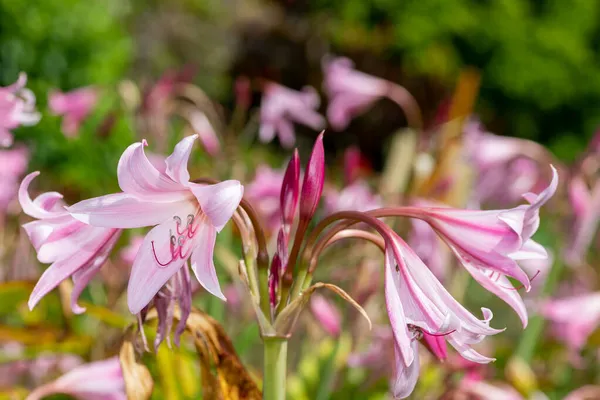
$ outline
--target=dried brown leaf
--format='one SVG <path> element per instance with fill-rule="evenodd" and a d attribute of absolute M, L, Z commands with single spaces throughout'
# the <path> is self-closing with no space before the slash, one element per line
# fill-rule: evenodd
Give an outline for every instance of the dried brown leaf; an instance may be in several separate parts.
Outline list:
<path fill-rule="evenodd" d="M 126 392 L 128 400 L 145 400 L 150 398 L 153 390 L 154 383 L 150 373 L 146 366 L 141 363 L 136 357 L 136 351 L 133 343 L 134 333 L 134 329 L 130 327 L 121 346 L 119 357 L 125 382 Z"/>

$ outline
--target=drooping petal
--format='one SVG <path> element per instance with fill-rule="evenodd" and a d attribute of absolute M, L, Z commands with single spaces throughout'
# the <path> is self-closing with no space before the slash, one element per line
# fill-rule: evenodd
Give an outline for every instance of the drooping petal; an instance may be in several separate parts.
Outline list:
<path fill-rule="evenodd" d="M 96 229 L 90 228 L 88 243 L 78 251 L 72 252 L 70 256 L 66 258 L 62 258 L 54 263 L 46 269 L 38 281 L 31 294 L 28 304 L 31 310 L 39 301 L 43 297 L 57 286 L 61 282 L 70 276 L 78 270 L 95 261 L 102 250 L 105 249 L 106 244 L 114 234 L 114 230 L 108 229 Z"/>
<path fill-rule="evenodd" d="M 23 180 L 19 188 L 18 196 L 23 212 L 32 217 L 39 219 L 55 218 L 66 215 L 66 211 L 51 211 L 44 208 L 39 204 L 37 204 L 29 197 L 28 188 L 33 179 L 41 173 L 37 171 L 27 175 Z M 55 196 L 62 198 L 57 192 Z"/>
<path fill-rule="evenodd" d="M 405 318 L 403 305 L 399 295 L 394 276 L 394 263 L 393 256 L 390 252 L 386 252 L 385 261 L 385 299 L 387 312 L 394 336 L 394 340 L 398 351 L 397 355 L 403 357 L 403 365 L 410 365 L 414 362 L 416 355 L 411 346 L 411 336 L 407 327 L 408 323 Z"/>
<path fill-rule="evenodd" d="M 187 137 L 182 140 L 176 145 L 172 154 L 165 161 L 167 167 L 166 170 L 167 175 L 175 181 L 185 186 L 189 181 L 190 177 L 187 167 L 189 158 L 193 145 L 198 137 L 198 135 L 196 134 Z"/>
<path fill-rule="evenodd" d="M 552 179 L 549 185 L 541 192 L 537 196 L 531 194 L 525 195 L 532 204 L 525 210 L 524 223 L 522 235 L 523 239 L 526 240 L 530 238 L 537 230 L 539 226 L 539 210 L 556 192 L 558 185 L 558 174 L 556 169 L 551 164 L 552 174 Z"/>
<path fill-rule="evenodd" d="M 212 185 L 208 185 L 190 184 L 190 188 L 200 204 L 202 211 L 209 219 L 218 232 L 222 229 L 231 218 L 233 214 L 239 205 L 243 195 L 244 188 L 239 181 L 233 180 L 228 180 Z"/>
<path fill-rule="evenodd" d="M 413 341 L 411 345 L 411 352 L 415 354 L 414 360 L 409 364 L 405 364 L 402 352 L 397 344 L 395 345 L 394 352 L 395 367 L 393 377 L 391 384 L 392 389 L 392 393 L 395 399 L 403 399 L 409 396 L 413 392 L 419 377 L 420 365 L 418 354 L 418 341 Z"/>
<path fill-rule="evenodd" d="M 104 246 L 98 253 L 90 264 L 78 270 L 71 276 L 74 284 L 71 294 L 71 298 L 70 303 L 73 313 L 80 314 L 86 311 L 86 308 L 79 306 L 78 299 L 91 280 L 98 272 L 104 264 L 120 235 L 121 231 L 115 229 L 112 237 L 109 238 Z"/>
<path fill-rule="evenodd" d="M 168 202 L 154 202 L 144 201 L 125 193 L 117 193 L 81 201 L 67 208 L 70 214 L 75 218 L 87 224 L 102 227 L 120 228 L 124 229 L 151 226 L 159 224 L 180 213 L 187 215 L 195 211 L 194 201 L 188 197 L 178 201 Z"/>
<path fill-rule="evenodd" d="M 126 193 L 141 200 L 166 201 L 174 201 L 179 200 L 186 196 L 185 186 L 171 179 L 168 175 L 157 170 L 147 157 L 144 151 L 144 147 L 148 144 L 144 141 L 132 144 L 125 150 L 119 161 L 117 169 L 118 179 L 120 188 Z"/>
<path fill-rule="evenodd" d="M 133 264 L 128 286 L 128 305 L 131 313 L 137 314 L 145 307 L 167 281 L 182 267 L 194 248 L 197 236 L 190 238 L 185 231 L 183 235 L 178 234 L 180 227 L 172 215 L 171 218 L 150 230 L 142 243 Z M 186 221 L 187 212 L 181 211 L 174 214 L 182 221 Z"/>
<path fill-rule="evenodd" d="M 227 301 L 220 287 L 213 260 L 213 255 L 217 231 L 215 227 L 204 217 L 198 226 L 198 230 L 196 234 L 196 238 L 198 245 L 194 250 L 191 259 L 191 267 L 197 279 L 200 283 L 208 292 L 225 301 Z"/>

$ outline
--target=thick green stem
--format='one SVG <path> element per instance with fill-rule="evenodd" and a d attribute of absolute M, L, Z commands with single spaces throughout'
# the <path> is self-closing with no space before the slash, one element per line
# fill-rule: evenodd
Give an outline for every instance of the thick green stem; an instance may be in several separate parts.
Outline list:
<path fill-rule="evenodd" d="M 278 337 L 264 337 L 264 344 L 263 400 L 285 400 L 286 396 L 286 375 L 287 353 L 287 339 Z"/>

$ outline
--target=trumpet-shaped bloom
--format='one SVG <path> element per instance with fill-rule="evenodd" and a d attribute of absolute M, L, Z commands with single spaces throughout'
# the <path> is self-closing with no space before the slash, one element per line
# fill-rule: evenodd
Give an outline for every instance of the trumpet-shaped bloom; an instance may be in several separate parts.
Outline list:
<path fill-rule="evenodd" d="M 72 216 L 85 223 L 93 226 L 113 228 L 134 228 L 154 226 L 145 237 L 134 261 L 128 288 L 128 304 L 131 312 L 137 314 L 149 303 L 165 283 L 183 267 L 187 260 L 191 258 L 191 266 L 198 280 L 206 290 L 224 300 L 217 277 L 213 261 L 213 253 L 217 234 L 230 219 L 240 203 L 243 193 L 243 187 L 238 181 L 230 180 L 211 185 L 196 184 L 190 181 L 187 165 L 191 150 L 198 135 L 183 138 L 161 168 L 156 168 L 144 154 L 145 141 L 133 144 L 126 149 L 119 162 L 118 169 L 119 184 L 123 192 L 82 201 L 68 208 Z"/>
<path fill-rule="evenodd" d="M 123 400 L 127 399 L 125 392 L 125 383 L 118 357 L 114 357 L 106 360 L 88 363 L 75 368 L 56 380 L 40 387 L 30 393 L 26 400 L 38 400 L 53 394 L 67 394 L 82 400 Z"/>
<path fill-rule="evenodd" d="M 581 350 L 585 344 L 588 338 L 600 324 L 600 292 L 596 292 L 586 294 L 551 300 L 542 305 L 540 313 L 555 324 L 555 334 L 562 340 L 573 350 L 577 352 Z"/>
<path fill-rule="evenodd" d="M 517 262 L 521 260 L 544 259 L 548 257 L 546 250 L 530 238 L 537 231 L 539 224 L 539 209 L 556 191 L 558 180 L 556 171 L 553 167 L 553 179 L 549 186 L 538 195 L 529 193 L 524 196 L 531 203 L 507 210 L 494 210 L 486 211 L 443 208 L 423 208 L 421 218 L 429 223 L 449 246 L 456 256 L 477 282 L 509 304 L 518 314 L 525 327 L 527 323 L 527 313 L 521 298 L 506 276 L 517 279 L 530 291 L 530 278 Z"/>
<path fill-rule="evenodd" d="M 48 293 L 64 280 L 71 277 L 74 283 L 71 299 L 71 307 L 75 313 L 82 313 L 85 309 L 77 305 L 78 297 L 90 281 L 102 267 L 120 234 L 120 230 L 94 227 L 83 223 L 72 217 L 65 209 L 65 204 L 62 200 L 62 195 L 56 192 L 50 192 L 44 193 L 32 200 L 28 193 L 28 186 L 40 172 L 35 172 L 26 176 L 19 189 L 19 201 L 24 212 L 37 220 L 22 225 L 37 253 L 38 260 L 43 263 L 52 263 L 41 276 L 31 294 L 28 305 L 31 309 Z"/>
<path fill-rule="evenodd" d="M 5 214 L 17 194 L 19 185 L 19 178 L 26 170 L 29 159 L 28 150 L 23 147 L 4 150 L 0 150 L 0 215 Z"/>
<path fill-rule="evenodd" d="M 480 363 L 487 363 L 494 360 L 478 353 L 471 346 L 480 342 L 487 336 L 496 334 L 502 331 L 489 327 L 492 316 L 491 310 L 483 309 L 484 320 L 478 319 L 452 297 L 408 245 L 394 233 L 390 232 L 386 241 L 385 270 L 385 296 L 387 310 L 394 336 L 395 346 L 395 364 L 393 393 L 396 398 L 405 398 L 413 391 L 419 372 L 418 352 L 416 351 L 417 341 L 424 332 L 430 335 L 441 335 L 467 360 Z"/>
<path fill-rule="evenodd" d="M 284 148 L 291 148 L 295 142 L 295 135 L 293 126 L 293 122 L 302 124 L 316 130 L 323 129 L 325 122 L 324 118 L 315 110 L 320 105 L 320 100 L 316 91 L 311 87 L 305 87 L 302 91 L 298 91 L 270 82 L 265 85 L 260 114 L 260 119 L 261 123 L 260 128 L 259 137 L 262 142 L 271 142 L 277 133 L 281 144 Z"/>
<path fill-rule="evenodd" d="M 97 90 L 91 87 L 84 87 L 65 93 L 58 91 L 50 92 L 48 101 L 50 109 L 54 114 L 63 116 L 62 126 L 61 129 L 66 136 L 72 137 L 76 135 L 82 122 L 84 121 L 93 109 L 97 102 L 98 98 Z"/>
<path fill-rule="evenodd" d="M 34 125 L 40 120 L 41 116 L 35 109 L 35 95 L 30 90 L 25 88 L 27 77 L 25 73 L 21 73 L 17 81 L 13 84 L 6 87 L 0 87 L 0 147 L 7 147 L 12 145 L 13 141 L 11 130 L 23 125 Z"/>

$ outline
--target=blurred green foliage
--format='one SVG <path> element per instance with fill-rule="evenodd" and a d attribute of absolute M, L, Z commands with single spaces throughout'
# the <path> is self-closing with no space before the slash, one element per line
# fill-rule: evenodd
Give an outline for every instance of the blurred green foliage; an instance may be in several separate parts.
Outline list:
<path fill-rule="evenodd" d="M 316 11 L 331 15 L 328 28 L 335 45 L 342 51 L 352 50 L 367 51 L 391 62 L 400 64 L 408 75 L 434 78 L 448 85 L 453 84 L 461 68 L 473 65 L 482 71 L 482 89 L 477 109 L 484 120 L 501 133 L 533 139 L 550 145 L 551 149 L 561 158 L 570 159 L 585 146 L 587 140 L 600 123 L 600 116 L 596 111 L 600 105 L 600 59 L 598 53 L 600 41 L 600 3 L 595 1 L 479 0 L 350 0 L 341 2 L 334 0 L 314 0 Z"/>

